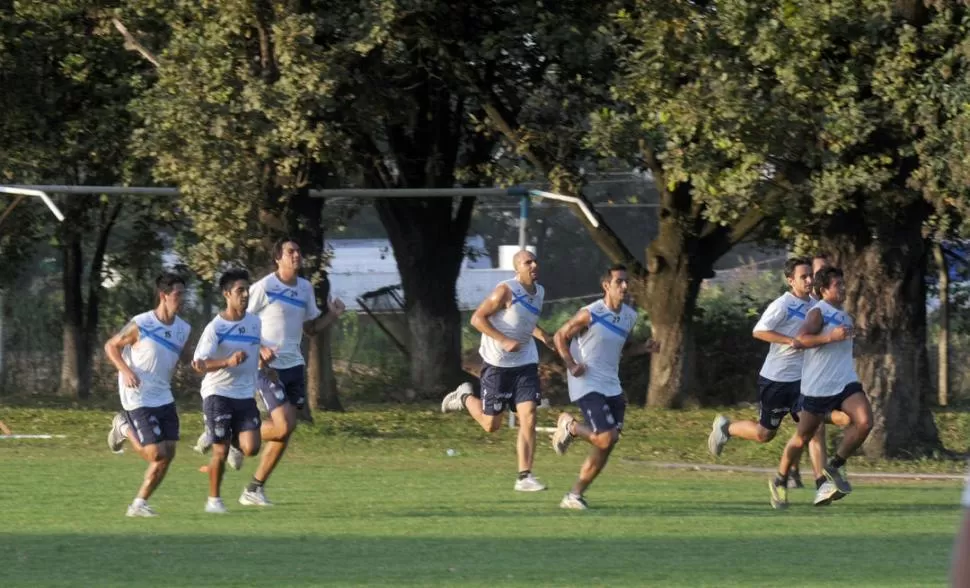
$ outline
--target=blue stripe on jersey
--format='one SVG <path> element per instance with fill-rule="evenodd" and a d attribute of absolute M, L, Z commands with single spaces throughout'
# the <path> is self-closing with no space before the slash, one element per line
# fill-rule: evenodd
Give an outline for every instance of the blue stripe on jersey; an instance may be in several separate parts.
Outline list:
<path fill-rule="evenodd" d="M 267 297 L 272 301 L 288 304 L 305 309 L 307 305 L 306 302 L 299 299 L 286 296 L 283 292 L 267 292 Z"/>
<path fill-rule="evenodd" d="M 847 324 L 844 320 L 839 319 L 839 313 L 835 312 L 830 315 L 825 315 L 823 312 L 823 324 L 830 325 L 838 325 L 836 326 Z"/>
<path fill-rule="evenodd" d="M 170 351 L 178 355 L 181 353 L 181 348 L 161 335 L 159 333 L 164 330 L 164 327 L 160 327 L 150 330 L 139 325 L 139 332 L 145 337 L 159 344 Z"/>
<path fill-rule="evenodd" d="M 513 296 L 512 305 L 517 303 L 521 304 L 524 308 L 530 312 L 535 315 L 539 315 L 541 310 L 526 301 L 527 295 L 525 294 L 521 295 L 517 295 L 513 292 Z"/>
<path fill-rule="evenodd" d="M 592 325 L 599 324 L 616 334 L 624 338 L 628 337 L 628 332 L 615 324 L 605 315 L 598 315 L 590 311 L 590 315 L 592 320 Z"/>
<path fill-rule="evenodd" d="M 230 341 L 247 343 L 260 344 L 260 338 L 250 335 L 232 334 L 228 334 L 223 335 L 219 342 L 226 341 Z"/>
<path fill-rule="evenodd" d="M 803 320 L 806 320 L 805 305 L 803 304 L 796 306 L 791 306 L 787 307 L 787 318 L 797 317 Z"/>

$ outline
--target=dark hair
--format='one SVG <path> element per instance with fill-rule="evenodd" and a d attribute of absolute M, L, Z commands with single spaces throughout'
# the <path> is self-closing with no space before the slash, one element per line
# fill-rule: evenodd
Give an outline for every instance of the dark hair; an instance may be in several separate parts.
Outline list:
<path fill-rule="evenodd" d="M 219 280 L 219 287 L 222 292 L 226 292 L 229 291 L 233 283 L 240 280 L 250 281 L 250 276 L 247 270 L 239 268 L 241 269 L 231 269 L 223 273 Z"/>
<path fill-rule="evenodd" d="M 828 252 L 822 251 L 817 251 L 812 257 L 812 261 L 814 261 L 814 259 L 825 259 L 827 260 L 831 258 L 831 257 Z"/>
<path fill-rule="evenodd" d="M 844 277 L 843 271 L 839 268 L 832 266 L 828 266 L 819 270 L 814 277 L 814 289 L 817 298 L 822 299 L 821 291 L 830 287 L 833 280 L 838 277 L 840 278 Z"/>
<path fill-rule="evenodd" d="M 282 256 L 283 252 L 283 246 L 287 243 L 291 242 L 298 245 L 298 242 L 294 239 L 288 236 L 284 236 L 276 241 L 273 246 L 273 250 L 272 253 L 274 261 L 278 261 Z"/>
<path fill-rule="evenodd" d="M 613 272 L 618 271 L 627 271 L 627 267 L 625 265 L 618 263 L 609 266 L 604 272 L 601 277 L 601 283 L 607 283 L 611 282 L 613 276 Z"/>
<path fill-rule="evenodd" d="M 784 276 L 791 279 L 794 275 L 795 268 L 801 265 L 806 265 L 811 267 L 812 263 L 810 259 L 803 257 L 795 257 L 787 260 L 784 266 Z"/>
<path fill-rule="evenodd" d="M 164 272 L 157 277 L 155 282 L 156 292 L 158 294 L 169 294 L 173 291 L 176 284 L 181 284 L 184 288 L 186 285 L 184 278 L 177 274 L 168 272 Z"/>

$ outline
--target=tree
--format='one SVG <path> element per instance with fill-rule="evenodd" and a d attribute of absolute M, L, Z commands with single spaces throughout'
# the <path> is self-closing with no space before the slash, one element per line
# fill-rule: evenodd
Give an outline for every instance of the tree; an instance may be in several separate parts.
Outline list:
<path fill-rule="evenodd" d="M 813 3 L 787 0 L 754 4 L 740 1 L 640 3 L 619 18 L 630 49 L 624 58 L 625 76 L 619 92 L 646 141 L 645 159 L 658 161 L 669 191 L 689 190 L 692 210 L 700 209 L 711 225 L 735 225 L 754 212 L 776 219 L 781 238 L 796 240 L 800 247 L 823 246 L 849 274 L 848 308 L 866 335 L 858 340 L 857 369 L 876 411 L 875 428 L 865 449 L 870 455 L 898 455 L 940 444 L 927 401 L 924 274 L 926 265 L 925 224 L 948 200 L 965 200 L 966 186 L 956 181 L 964 168 L 948 172 L 936 156 L 965 131 L 965 77 L 966 8 L 955 4 L 881 1 Z M 958 145 L 947 152 L 954 161 L 966 161 Z"/>
<path fill-rule="evenodd" d="M 103 3 L 75 0 L 53 6 L 18 2 L 0 9 L 0 75 L 14 91 L 4 92 L 0 99 L 5 115 L 0 123 L 0 140 L 7 155 L 2 176 L 8 181 L 23 183 L 87 184 L 114 184 L 135 173 L 127 141 L 133 121 L 125 108 L 139 88 L 130 75 L 137 68 L 133 60 L 105 37 L 102 17 Z M 60 392 L 82 399 L 90 394 L 90 370 L 99 319 L 101 277 L 108 240 L 121 211 L 121 202 L 101 198 L 90 201 L 72 200 L 62 203 L 66 218 L 54 234 L 61 252 L 64 300 L 63 356 Z M 85 267 L 85 244 L 90 248 L 90 263 Z M 87 297 L 82 293 L 87 279 Z"/>

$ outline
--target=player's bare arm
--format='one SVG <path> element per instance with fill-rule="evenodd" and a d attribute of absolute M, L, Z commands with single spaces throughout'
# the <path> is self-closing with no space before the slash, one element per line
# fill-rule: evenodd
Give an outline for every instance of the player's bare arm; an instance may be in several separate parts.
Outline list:
<path fill-rule="evenodd" d="M 560 356 L 564 361 L 569 372 L 575 377 L 581 376 L 585 371 L 585 365 L 579 364 L 575 361 L 571 354 L 569 347 L 572 339 L 590 326 L 591 322 L 591 315 L 587 309 L 581 309 L 555 333 L 554 338 L 555 347 Z"/>
<path fill-rule="evenodd" d="M 192 361 L 192 366 L 195 371 L 199 373 L 204 373 L 216 371 L 229 367 L 235 367 L 244 362 L 248 357 L 247 353 L 240 350 L 235 352 L 227 358 L 219 359 L 200 359 Z"/>
<path fill-rule="evenodd" d="M 313 335 L 322 332 L 328 328 L 339 319 L 346 309 L 346 305 L 338 298 L 329 298 L 327 306 L 328 312 L 315 319 L 304 324 L 304 332 L 309 335 Z"/>
<path fill-rule="evenodd" d="M 511 298 L 511 290 L 506 284 L 499 284 L 493 291 L 478 307 L 471 317 L 471 325 L 483 334 L 497 340 L 506 352 L 520 351 L 521 343 L 504 335 L 495 328 L 488 319 L 493 315 L 510 304 Z"/>
<path fill-rule="evenodd" d="M 537 326 L 532 333 L 533 337 L 539 340 L 551 350 L 553 351 L 557 351 L 553 335 L 547 332 L 543 329 L 541 327 Z"/>
<path fill-rule="evenodd" d="M 816 308 L 810 310 L 802 327 L 797 338 L 800 345 L 805 348 L 812 348 L 821 346 L 826 344 L 845 340 L 851 336 L 851 329 L 843 326 L 839 326 L 828 334 L 822 334 L 823 322 L 821 311 Z"/>
<path fill-rule="evenodd" d="M 754 338 L 764 342 L 790 346 L 796 349 L 800 349 L 803 347 L 796 337 L 790 337 L 774 331 L 766 330 L 757 330 L 752 333 Z"/>
<path fill-rule="evenodd" d="M 140 383 L 139 378 L 124 361 L 122 357 L 122 352 L 125 347 L 133 345 L 139 340 L 140 334 L 138 326 L 133 320 L 123 328 L 105 343 L 104 348 L 106 355 L 122 376 L 124 385 L 129 388 L 137 388 Z"/>

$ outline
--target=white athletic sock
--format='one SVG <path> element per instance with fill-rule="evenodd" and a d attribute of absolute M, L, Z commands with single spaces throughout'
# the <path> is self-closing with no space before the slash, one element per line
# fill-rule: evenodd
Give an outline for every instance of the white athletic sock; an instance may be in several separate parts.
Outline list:
<path fill-rule="evenodd" d="M 130 430 L 130 424 L 127 422 L 123 422 L 119 429 L 123 436 L 127 438 L 129 434 Z"/>
<path fill-rule="evenodd" d="M 146 505 L 147 504 L 146 500 L 139 497 L 136 497 L 131 505 L 137 508 L 137 507 L 141 507 Z"/>

